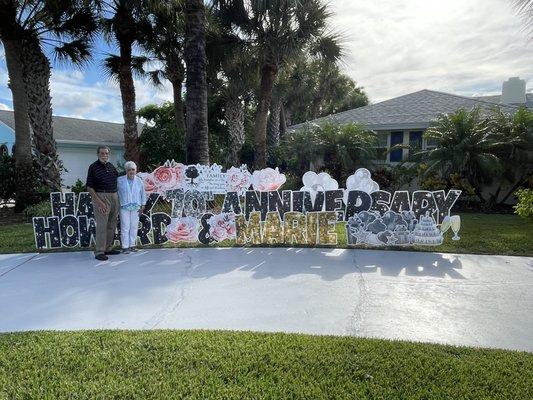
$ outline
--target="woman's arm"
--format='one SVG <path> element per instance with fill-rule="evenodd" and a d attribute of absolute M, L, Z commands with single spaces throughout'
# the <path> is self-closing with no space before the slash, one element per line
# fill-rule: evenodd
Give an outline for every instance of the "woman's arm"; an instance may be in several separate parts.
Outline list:
<path fill-rule="evenodd" d="M 141 197 L 141 206 L 139 212 L 141 214 L 142 214 L 144 210 L 144 206 L 146 205 L 147 199 L 146 193 L 144 188 L 144 184 L 142 180 L 138 177 L 136 177 L 140 185 Z"/>

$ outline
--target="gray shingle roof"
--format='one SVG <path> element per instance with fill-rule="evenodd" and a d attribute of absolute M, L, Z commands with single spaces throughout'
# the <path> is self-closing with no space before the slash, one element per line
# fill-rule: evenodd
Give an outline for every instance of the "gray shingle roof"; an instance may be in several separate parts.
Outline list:
<path fill-rule="evenodd" d="M 489 96 L 476 96 L 473 98 L 489 102 L 499 104 L 500 102 L 501 95 L 491 95 Z M 526 93 L 526 101 L 525 106 L 528 108 L 533 109 L 533 93 Z M 519 106 L 518 103 L 517 106 Z"/>
<path fill-rule="evenodd" d="M 452 113 L 462 108 L 469 109 L 476 107 L 487 112 L 495 107 L 494 103 L 473 98 L 429 90 L 423 90 L 373 104 L 324 117 L 308 122 L 320 124 L 329 121 L 342 124 L 352 122 L 363 124 L 369 129 L 377 130 L 400 129 L 420 129 L 427 128 L 430 122 L 442 113 Z M 503 111 L 515 112 L 518 107 L 502 105 L 498 105 Z M 296 130 L 304 127 L 306 123 L 290 126 L 289 130 Z"/>
<path fill-rule="evenodd" d="M 96 142 L 99 143 L 124 144 L 123 131 L 123 124 L 100 121 L 72 118 L 68 117 L 54 116 L 53 120 L 54 136 L 57 141 Z M 13 111 L 0 110 L 0 120 L 14 130 L 15 128 Z M 143 124 L 138 123 L 138 128 L 140 134 Z"/>

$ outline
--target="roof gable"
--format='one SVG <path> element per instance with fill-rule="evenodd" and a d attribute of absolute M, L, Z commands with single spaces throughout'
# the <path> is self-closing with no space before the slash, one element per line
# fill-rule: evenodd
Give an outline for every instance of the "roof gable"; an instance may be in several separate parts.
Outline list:
<path fill-rule="evenodd" d="M 498 107 L 509 112 L 515 112 L 518 107 L 502 105 L 497 105 L 488 101 L 425 89 L 417 92 L 412 93 L 374 104 L 327 116 L 310 122 L 319 124 L 330 121 L 343 124 L 353 122 L 365 125 L 370 129 L 421 128 L 426 128 L 430 122 L 436 119 L 439 114 L 452 113 L 462 108 L 469 109 L 477 107 L 486 112 Z M 290 127 L 290 129 L 300 129 L 305 123 Z"/>

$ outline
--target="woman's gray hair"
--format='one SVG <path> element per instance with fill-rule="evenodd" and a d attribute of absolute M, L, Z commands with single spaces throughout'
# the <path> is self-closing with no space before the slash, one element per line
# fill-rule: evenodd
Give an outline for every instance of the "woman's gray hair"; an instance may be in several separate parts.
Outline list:
<path fill-rule="evenodd" d="M 127 161 L 124 165 L 125 172 L 126 171 L 130 169 L 137 169 L 135 162 L 131 161 Z"/>

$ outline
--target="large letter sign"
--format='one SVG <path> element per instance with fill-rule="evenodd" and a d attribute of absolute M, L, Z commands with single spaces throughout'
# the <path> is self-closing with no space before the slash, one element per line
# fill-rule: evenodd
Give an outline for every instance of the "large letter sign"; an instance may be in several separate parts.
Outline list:
<path fill-rule="evenodd" d="M 392 193 L 381 190 L 367 169 L 361 168 L 347 179 L 345 189 L 340 188 L 336 180 L 326 173 L 306 172 L 302 178 L 303 186 L 299 191 L 280 190 L 287 178 L 277 169 L 267 168 L 250 173 L 245 165 L 223 171 L 221 166 L 184 165 L 173 161 L 168 161 L 150 173 L 139 173 L 148 195 L 148 202 L 140 219 L 138 237 L 140 245 L 186 242 L 213 245 L 229 239 L 240 245 L 281 245 L 334 245 L 338 244 L 337 224 L 343 224 L 349 245 L 389 246 L 394 245 L 440 245 L 443 241 L 443 235 L 450 226 L 450 213 L 461 192 L 457 190 L 440 191 L 399 191 Z M 91 199 L 88 193 L 76 194 L 69 192 L 50 194 L 52 217 L 34 217 L 33 224 L 36 247 L 40 249 L 64 247 L 90 247 L 94 242 L 96 227 Z M 212 206 L 216 195 L 221 201 Z M 168 213 L 162 211 L 161 206 L 166 204 Z M 459 224 L 453 224 L 454 233 L 458 228 Z M 460 217 L 454 216 L 454 222 Z"/>

